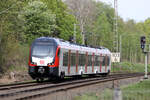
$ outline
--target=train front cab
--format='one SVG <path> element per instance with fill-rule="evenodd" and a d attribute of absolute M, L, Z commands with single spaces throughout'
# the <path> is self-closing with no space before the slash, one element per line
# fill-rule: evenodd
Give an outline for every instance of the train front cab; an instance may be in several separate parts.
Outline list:
<path fill-rule="evenodd" d="M 34 79 L 41 79 L 43 80 L 45 78 L 49 78 L 58 77 L 59 75 L 59 53 L 60 49 L 59 46 L 55 45 L 53 49 L 53 54 L 51 55 L 48 54 L 50 53 L 45 50 L 48 50 L 52 51 L 49 49 L 52 49 L 52 47 L 48 48 L 47 44 L 45 44 L 41 43 L 41 41 L 38 43 L 33 43 L 30 50 L 29 62 L 28 66 L 29 64 L 29 75 Z M 43 54 L 43 50 L 44 51 L 46 55 L 42 56 L 44 55 L 40 54 L 41 52 L 41 50 Z"/>

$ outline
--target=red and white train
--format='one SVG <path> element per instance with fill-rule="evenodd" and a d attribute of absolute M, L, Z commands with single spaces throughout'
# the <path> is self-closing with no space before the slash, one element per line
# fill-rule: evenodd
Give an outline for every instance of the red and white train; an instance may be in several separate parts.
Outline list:
<path fill-rule="evenodd" d="M 30 49 L 29 64 L 28 62 L 29 68 L 29 73 L 32 78 L 37 80 L 47 78 L 61 77 L 62 78 L 65 76 L 71 76 L 87 74 L 87 75 L 94 74 L 105 74 L 105 75 L 109 74 L 109 73 L 111 69 L 111 52 L 106 48 L 100 47 L 102 48 L 97 48 L 79 45 L 73 43 L 67 42 L 69 41 L 64 41 L 60 39 L 48 37 L 42 37 L 35 39 L 35 40 L 32 44 L 31 48 Z"/>

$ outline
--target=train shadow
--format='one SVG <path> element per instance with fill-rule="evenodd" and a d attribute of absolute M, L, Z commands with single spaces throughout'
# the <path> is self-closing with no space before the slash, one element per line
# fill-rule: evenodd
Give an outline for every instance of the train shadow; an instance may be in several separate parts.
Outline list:
<path fill-rule="evenodd" d="M 49 83 L 57 84 L 67 82 L 79 80 L 89 79 L 94 78 L 100 78 L 107 77 L 107 75 L 99 75 L 91 74 L 89 75 L 81 75 L 83 76 L 80 75 L 76 76 L 78 75 L 74 76 L 69 76 L 65 77 L 62 79 L 58 77 L 46 79 L 41 82 L 37 82 L 40 83 L 51 82 Z"/>

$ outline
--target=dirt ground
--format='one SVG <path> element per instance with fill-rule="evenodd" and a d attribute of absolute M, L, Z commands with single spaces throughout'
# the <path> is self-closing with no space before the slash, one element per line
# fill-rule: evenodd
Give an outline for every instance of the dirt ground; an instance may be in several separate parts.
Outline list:
<path fill-rule="evenodd" d="M 0 79 L 0 84 L 6 84 L 19 82 L 28 81 L 32 80 L 30 76 L 29 76 L 27 72 L 9 72 L 11 73 L 7 73 L 1 76 Z"/>

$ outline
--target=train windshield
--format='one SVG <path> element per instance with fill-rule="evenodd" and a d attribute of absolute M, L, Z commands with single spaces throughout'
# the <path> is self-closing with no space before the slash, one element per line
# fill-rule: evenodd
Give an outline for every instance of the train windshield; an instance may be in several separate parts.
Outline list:
<path fill-rule="evenodd" d="M 52 45 L 34 45 L 33 48 L 32 52 L 32 56 L 39 57 L 49 57 L 47 56 L 51 57 L 54 57 L 55 55 L 55 47 Z"/>

